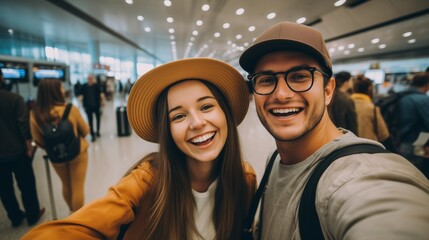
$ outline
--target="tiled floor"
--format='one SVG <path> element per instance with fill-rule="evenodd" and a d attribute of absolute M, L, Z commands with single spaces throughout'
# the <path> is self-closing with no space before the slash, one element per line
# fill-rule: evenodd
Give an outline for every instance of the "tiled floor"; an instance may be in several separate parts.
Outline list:
<path fill-rule="evenodd" d="M 157 145 L 145 141 L 141 139 L 134 133 L 128 137 L 117 137 L 115 109 L 122 102 L 115 98 L 114 100 L 107 103 L 103 111 L 101 122 L 101 137 L 95 143 L 90 143 L 89 154 L 89 164 L 86 178 L 85 197 L 86 204 L 104 195 L 110 185 L 114 185 L 132 164 L 148 153 L 157 150 Z M 243 153 L 246 160 L 252 164 L 256 171 L 259 180 L 263 173 L 264 165 L 268 155 L 275 147 L 274 141 L 262 126 L 256 114 L 253 101 L 250 104 L 249 112 L 239 129 Z M 46 212 L 39 223 L 52 220 L 52 214 L 49 196 L 45 163 L 42 157 L 45 151 L 38 149 L 35 156 L 33 165 L 36 177 L 38 194 L 41 206 L 46 207 Z M 3 207 L 0 207 L 0 240 L 7 240 L 18 239 L 31 229 L 25 222 L 18 228 L 12 228 Z M 53 185 L 53 189 L 57 215 L 58 219 L 68 216 L 69 212 L 61 195 L 60 181 L 55 172 L 50 168 Z M 79 100 L 73 99 L 74 104 L 80 106 Z M 20 195 L 19 190 L 15 190 L 18 199 Z"/>

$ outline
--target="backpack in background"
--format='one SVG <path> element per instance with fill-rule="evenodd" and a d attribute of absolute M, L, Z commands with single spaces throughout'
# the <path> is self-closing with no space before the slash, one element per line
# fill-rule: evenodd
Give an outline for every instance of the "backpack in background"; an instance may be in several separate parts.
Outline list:
<path fill-rule="evenodd" d="M 60 163 L 69 161 L 75 158 L 80 152 L 80 141 L 79 137 L 75 136 L 72 125 L 68 119 L 68 116 L 72 106 L 69 102 L 66 107 L 62 117 L 60 121 L 56 123 L 45 123 L 42 127 L 43 134 L 45 145 L 45 149 L 50 160 L 55 163 Z"/>
<path fill-rule="evenodd" d="M 404 96 L 414 93 L 414 91 L 401 91 L 403 92 L 398 92 L 385 97 L 380 98 L 375 101 L 375 105 L 379 107 L 382 115 L 385 121 L 389 131 L 392 143 L 394 148 L 398 149 L 399 141 L 399 122 L 398 124 L 399 116 L 399 111 L 398 104 L 400 99 Z M 393 149 L 388 149 L 391 150 Z"/>

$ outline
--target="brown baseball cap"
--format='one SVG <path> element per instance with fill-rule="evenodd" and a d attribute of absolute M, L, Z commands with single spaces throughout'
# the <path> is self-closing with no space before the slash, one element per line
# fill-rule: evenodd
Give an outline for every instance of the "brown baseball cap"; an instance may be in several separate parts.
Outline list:
<path fill-rule="evenodd" d="M 314 28 L 305 25 L 289 22 L 282 22 L 273 26 L 259 35 L 251 47 L 244 51 L 239 60 L 241 67 L 246 71 L 250 73 L 253 72 L 258 61 L 265 55 L 272 52 L 289 50 L 290 51 L 297 51 L 306 53 L 316 58 L 325 69 L 330 76 L 332 76 L 332 65 L 329 53 L 327 50 L 322 34 Z"/>
<path fill-rule="evenodd" d="M 249 94 L 246 82 L 240 73 L 232 66 L 224 62 L 210 58 L 189 58 L 166 63 L 151 70 L 139 78 L 131 89 L 127 104 L 127 114 L 130 124 L 137 135 L 147 141 L 158 143 L 159 139 L 159 132 L 158 125 L 156 121 L 156 111 L 160 111 L 160 109 L 156 109 L 156 105 L 158 98 L 163 90 L 175 83 L 185 80 L 204 80 L 213 84 L 224 94 L 231 108 L 237 126 L 242 122 L 248 110 L 249 104 Z"/>

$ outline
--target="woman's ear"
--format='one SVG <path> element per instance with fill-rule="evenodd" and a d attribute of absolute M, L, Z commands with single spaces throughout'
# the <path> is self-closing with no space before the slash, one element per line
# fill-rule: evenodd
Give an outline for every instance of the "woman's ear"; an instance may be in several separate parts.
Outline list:
<path fill-rule="evenodd" d="M 325 87 L 325 104 L 327 107 L 330 103 L 334 94 L 335 89 L 336 87 L 336 83 L 334 78 L 332 76 L 328 81 L 328 82 Z"/>

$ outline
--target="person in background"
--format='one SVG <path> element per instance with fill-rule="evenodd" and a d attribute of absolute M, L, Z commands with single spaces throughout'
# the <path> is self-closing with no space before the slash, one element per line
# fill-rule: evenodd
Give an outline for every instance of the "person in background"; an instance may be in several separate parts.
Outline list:
<path fill-rule="evenodd" d="M 3 73 L 0 69 L 0 138 L 0 195 L 1 201 L 7 213 L 7 216 L 11 222 L 12 227 L 17 227 L 21 225 L 24 218 L 27 220 L 28 225 L 33 225 L 38 222 L 41 217 L 45 212 L 45 208 L 40 209 L 37 193 L 35 178 L 32 165 L 32 160 L 35 149 L 31 144 L 32 137 L 29 126 L 28 113 L 24 100 L 21 96 L 3 89 Z M 21 210 L 15 195 L 13 175 L 14 176 L 21 194 L 22 202 L 25 212 Z"/>
<path fill-rule="evenodd" d="M 363 76 L 358 76 L 354 82 L 353 88 L 354 92 L 351 97 L 354 102 L 356 109 L 357 116 L 358 130 L 357 136 L 374 140 L 382 143 L 388 150 L 392 150 L 393 146 L 391 141 L 389 141 L 390 134 L 386 124 L 382 115 L 379 108 L 374 105 L 372 101 L 373 97 L 373 81 Z"/>
<path fill-rule="evenodd" d="M 62 193 L 70 212 L 76 211 L 84 205 L 84 186 L 87 168 L 88 155 L 87 150 L 89 145 L 85 138 L 89 131 L 89 127 L 81 115 L 79 109 L 72 105 L 68 118 L 69 122 L 72 124 L 75 135 L 80 137 L 80 153 L 71 161 L 60 163 L 51 163 L 54 169 L 60 178 L 62 183 Z M 43 124 L 59 121 L 63 114 L 66 106 L 64 88 L 60 80 L 52 79 L 45 79 L 38 83 L 37 97 L 34 109 L 30 115 L 30 125 L 33 138 L 36 144 L 42 148 L 46 147 L 45 146 L 42 128 Z"/>
<path fill-rule="evenodd" d="M 248 77 L 252 84 L 256 111 L 261 122 L 275 140 L 279 154 L 274 162 L 261 206 L 261 240 L 286 239 L 301 239 L 301 232 L 311 233 L 317 230 L 308 226 L 299 224 L 298 213 L 301 196 L 308 180 L 314 169 L 334 151 L 347 146 L 359 144 L 368 144 L 382 147 L 381 143 L 368 139 L 356 137 L 352 132 L 335 126 L 327 112 L 327 108 L 334 94 L 335 80 L 332 76 L 332 63 L 321 33 L 314 28 L 297 23 L 281 22 L 264 31 L 241 56 L 239 62 L 242 68 L 250 73 Z M 314 207 L 317 213 L 322 235 L 325 239 L 426 239 L 429 235 L 429 182 L 422 173 L 408 161 L 399 155 L 391 153 L 360 153 L 346 156 L 335 160 L 323 173 L 317 185 Z"/>
<path fill-rule="evenodd" d="M 106 196 L 86 206 L 66 219 L 46 223 L 30 231 L 23 239 L 82 239 L 160 239 L 240 239 L 244 221 L 256 186 L 256 175 L 251 165 L 242 160 L 237 126 L 241 123 L 247 112 L 249 104 L 248 88 L 240 73 L 233 67 L 223 62 L 208 58 L 191 58 L 167 63 L 151 70 L 140 78 L 132 88 L 128 101 L 128 119 L 135 132 L 145 140 L 159 144 L 159 151 L 145 156 L 139 166 L 108 191 Z"/>
<path fill-rule="evenodd" d="M 400 114 L 398 114 L 399 118 L 398 122 L 399 146 L 399 153 L 409 160 L 425 173 L 429 179 L 429 154 L 428 147 L 424 148 L 427 152 L 421 156 L 415 154 L 413 143 L 419 136 L 420 133 L 425 132 L 429 132 L 429 96 L 426 94 L 429 90 L 429 72 L 425 72 L 414 75 L 408 90 L 413 92 L 402 97 L 399 101 L 398 105 Z"/>
<path fill-rule="evenodd" d="M 344 71 L 336 74 L 335 77 L 336 86 L 332 101 L 328 108 L 329 115 L 333 122 L 337 127 L 341 127 L 351 131 L 356 134 L 358 133 L 358 128 L 356 111 L 355 106 L 353 101 L 350 97 L 350 93 L 352 92 L 353 83 L 353 79 L 350 73 Z"/>
<path fill-rule="evenodd" d="M 83 99 L 82 98 L 84 108 L 87 116 L 90 129 L 91 137 L 91 141 L 95 142 L 96 137 L 100 137 L 100 127 L 101 107 L 103 107 L 105 103 L 105 97 L 101 87 L 96 81 L 94 75 L 88 75 L 88 82 L 82 85 L 81 91 Z M 94 114 L 96 119 L 96 129 L 94 129 L 93 122 L 93 118 Z"/>

